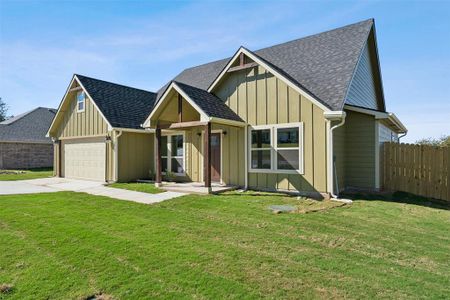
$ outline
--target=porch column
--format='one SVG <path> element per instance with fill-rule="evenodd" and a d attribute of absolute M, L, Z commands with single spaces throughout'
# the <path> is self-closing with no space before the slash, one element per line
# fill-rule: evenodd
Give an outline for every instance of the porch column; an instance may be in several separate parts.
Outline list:
<path fill-rule="evenodd" d="M 161 186 L 162 177 L 161 174 L 162 170 L 161 159 L 161 128 L 157 127 L 155 131 L 156 139 L 156 167 L 155 186 L 159 187 L 160 186 Z"/>
<path fill-rule="evenodd" d="M 211 124 L 209 121 L 205 127 L 204 142 L 204 176 L 205 186 L 206 188 L 207 186 L 209 194 L 211 191 L 211 142 L 210 144 L 211 136 Z"/>

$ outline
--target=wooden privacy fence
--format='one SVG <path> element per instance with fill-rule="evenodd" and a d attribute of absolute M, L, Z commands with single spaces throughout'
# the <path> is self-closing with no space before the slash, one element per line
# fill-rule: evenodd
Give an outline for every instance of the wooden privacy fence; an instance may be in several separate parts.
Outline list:
<path fill-rule="evenodd" d="M 394 143 L 389 142 L 383 144 L 380 157 L 382 166 L 381 171 L 383 188 L 387 190 L 409 192 L 417 195 L 450 201 L 450 147 L 437 147 L 425 145 L 405 144 Z"/>

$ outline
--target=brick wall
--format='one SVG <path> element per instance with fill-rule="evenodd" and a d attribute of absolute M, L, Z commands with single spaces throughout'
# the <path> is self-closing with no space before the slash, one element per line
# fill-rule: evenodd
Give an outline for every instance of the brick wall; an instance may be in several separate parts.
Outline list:
<path fill-rule="evenodd" d="M 47 167 L 53 167 L 53 144 L 44 144 L 22 143 L 0 143 L 0 169 L 25 169 Z"/>

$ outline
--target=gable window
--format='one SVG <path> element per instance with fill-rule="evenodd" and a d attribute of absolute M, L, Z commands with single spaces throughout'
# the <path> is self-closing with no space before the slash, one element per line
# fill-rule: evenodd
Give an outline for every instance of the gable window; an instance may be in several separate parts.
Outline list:
<path fill-rule="evenodd" d="M 250 171 L 256 172 L 287 173 L 303 173 L 303 156 L 302 147 L 303 123 L 293 123 L 291 124 L 281 124 L 258 126 L 251 129 L 250 140 Z"/>
<path fill-rule="evenodd" d="M 83 112 L 85 109 L 85 100 L 86 96 L 84 91 L 79 91 L 76 96 L 77 102 L 77 112 Z"/>
<path fill-rule="evenodd" d="M 165 135 L 161 137 L 161 152 L 162 172 L 165 173 L 169 171 L 176 174 L 181 176 L 185 174 L 184 155 L 184 134 L 174 134 L 172 135 Z"/>

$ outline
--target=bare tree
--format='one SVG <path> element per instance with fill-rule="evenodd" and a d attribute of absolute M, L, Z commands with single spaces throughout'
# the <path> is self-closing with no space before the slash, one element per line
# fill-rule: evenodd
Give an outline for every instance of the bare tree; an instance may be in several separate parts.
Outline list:
<path fill-rule="evenodd" d="M 0 122 L 4 121 L 5 119 L 6 121 L 7 115 L 8 107 L 6 103 L 3 101 L 1 97 L 0 98 Z"/>
<path fill-rule="evenodd" d="M 424 138 L 416 141 L 416 144 L 424 145 L 439 146 L 450 146 L 450 135 L 444 135 L 439 138 Z"/>

